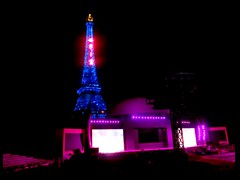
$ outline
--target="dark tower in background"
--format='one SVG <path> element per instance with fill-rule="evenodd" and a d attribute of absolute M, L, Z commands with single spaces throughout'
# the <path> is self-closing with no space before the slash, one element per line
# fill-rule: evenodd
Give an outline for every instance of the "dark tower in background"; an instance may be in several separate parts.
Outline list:
<path fill-rule="evenodd" d="M 168 101 L 169 105 L 168 103 L 169 108 L 179 109 L 183 112 L 185 113 L 190 112 L 198 112 L 197 108 L 198 104 L 196 103 L 197 101 L 199 86 L 199 81 L 196 73 L 184 72 L 178 72 L 176 73 L 168 74 L 165 78 L 163 82 L 163 94 L 167 97 L 165 97 Z"/>
<path fill-rule="evenodd" d="M 181 122 L 181 118 L 187 116 L 190 118 L 196 119 L 198 114 L 199 110 L 198 98 L 199 82 L 197 74 L 188 72 L 177 72 L 168 74 L 162 79 L 161 83 L 161 87 L 160 89 L 161 93 L 157 93 L 156 97 L 153 97 L 154 101 L 154 109 L 170 109 L 171 113 L 172 124 L 174 143 L 174 149 L 184 149 L 183 135 L 182 131 Z"/>
<path fill-rule="evenodd" d="M 95 60 L 94 49 L 93 24 L 94 25 L 93 21 L 93 17 L 89 13 L 86 24 L 86 38 L 85 47 L 84 64 L 82 73 L 81 86 L 77 91 L 78 96 L 77 102 L 74 109 L 75 112 L 82 114 L 86 113 L 86 112 L 91 114 L 91 119 L 98 118 L 105 118 L 107 109 L 103 98 L 101 94 L 100 95 L 101 89 L 101 88 L 98 81 L 96 70 Z"/>

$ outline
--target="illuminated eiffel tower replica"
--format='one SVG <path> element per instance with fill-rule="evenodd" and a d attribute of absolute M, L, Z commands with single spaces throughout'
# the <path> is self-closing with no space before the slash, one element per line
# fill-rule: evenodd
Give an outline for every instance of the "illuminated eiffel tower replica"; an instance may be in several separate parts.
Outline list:
<path fill-rule="evenodd" d="M 101 88 L 98 81 L 96 70 L 94 51 L 93 25 L 94 25 L 93 21 L 93 17 L 89 13 L 86 23 L 86 38 L 85 47 L 84 64 L 82 74 L 81 87 L 77 90 L 77 94 L 79 95 L 77 102 L 75 106 L 74 111 L 82 114 L 90 113 L 91 119 L 102 118 L 106 118 L 106 113 L 107 109 L 103 98 L 101 94 L 100 95 L 101 89 Z"/>

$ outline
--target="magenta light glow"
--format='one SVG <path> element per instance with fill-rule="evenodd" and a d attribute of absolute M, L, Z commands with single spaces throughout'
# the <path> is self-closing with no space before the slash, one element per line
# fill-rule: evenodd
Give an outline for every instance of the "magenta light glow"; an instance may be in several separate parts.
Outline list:
<path fill-rule="evenodd" d="M 190 121 L 181 121 L 182 124 L 190 124 Z"/>
<path fill-rule="evenodd" d="M 93 44 L 89 44 L 89 49 L 92 50 L 93 48 Z"/>
<path fill-rule="evenodd" d="M 202 131 L 203 137 L 202 138 L 205 142 L 206 138 L 206 130 L 204 125 L 202 125 Z"/>
<path fill-rule="evenodd" d="M 94 60 L 92 59 L 90 59 L 89 62 L 90 65 L 93 65 L 94 64 Z"/>
<path fill-rule="evenodd" d="M 93 123 L 104 124 L 117 124 L 121 122 L 118 120 L 92 120 L 89 122 Z"/>
<path fill-rule="evenodd" d="M 197 125 L 198 135 L 198 141 L 205 141 L 206 139 L 206 130 L 205 125 L 199 125 L 198 127 Z"/>
<path fill-rule="evenodd" d="M 90 59 L 88 59 L 89 66 L 90 65 L 94 65 L 93 52 L 93 38 L 90 38 L 88 39 L 89 43 L 88 47 L 89 49 L 89 53 Z"/>
<path fill-rule="evenodd" d="M 108 153 L 119 152 L 124 151 L 124 142 L 123 129 L 92 129 L 92 147 L 97 148 L 99 149 L 99 153 Z"/>
<path fill-rule="evenodd" d="M 134 115 L 133 114 L 132 119 L 166 119 L 166 117 L 162 116 L 140 116 Z"/>

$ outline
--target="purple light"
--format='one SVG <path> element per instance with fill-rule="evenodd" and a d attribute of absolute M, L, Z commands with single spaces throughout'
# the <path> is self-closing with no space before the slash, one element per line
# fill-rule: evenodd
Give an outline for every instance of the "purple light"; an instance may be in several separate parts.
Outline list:
<path fill-rule="evenodd" d="M 205 127 L 206 126 L 202 125 L 202 140 L 204 140 L 205 142 L 206 138 L 206 132 Z"/>
<path fill-rule="evenodd" d="M 92 120 L 89 122 L 93 123 L 102 124 L 116 124 L 121 122 L 118 120 Z"/>
<path fill-rule="evenodd" d="M 201 131 L 200 126 L 197 126 L 198 132 L 198 141 L 202 140 L 201 139 Z"/>
<path fill-rule="evenodd" d="M 199 125 L 197 126 L 198 134 L 198 141 L 205 141 L 206 139 L 206 130 L 205 125 Z"/>
<path fill-rule="evenodd" d="M 190 124 L 190 121 L 181 121 L 182 124 Z"/>
<path fill-rule="evenodd" d="M 135 119 L 166 119 L 166 117 L 164 116 L 138 116 L 134 115 L 130 118 Z"/>

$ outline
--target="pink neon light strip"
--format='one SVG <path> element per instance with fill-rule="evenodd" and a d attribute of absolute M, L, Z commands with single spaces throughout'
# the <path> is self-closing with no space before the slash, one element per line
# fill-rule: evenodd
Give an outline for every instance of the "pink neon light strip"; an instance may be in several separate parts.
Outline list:
<path fill-rule="evenodd" d="M 99 123 L 104 124 L 116 124 L 121 122 L 118 120 L 108 120 L 110 121 L 106 120 L 92 120 L 89 122 L 93 123 L 97 123 L 101 124 Z"/>
<path fill-rule="evenodd" d="M 134 116 L 133 114 L 132 119 L 166 119 L 166 117 L 162 116 Z"/>

